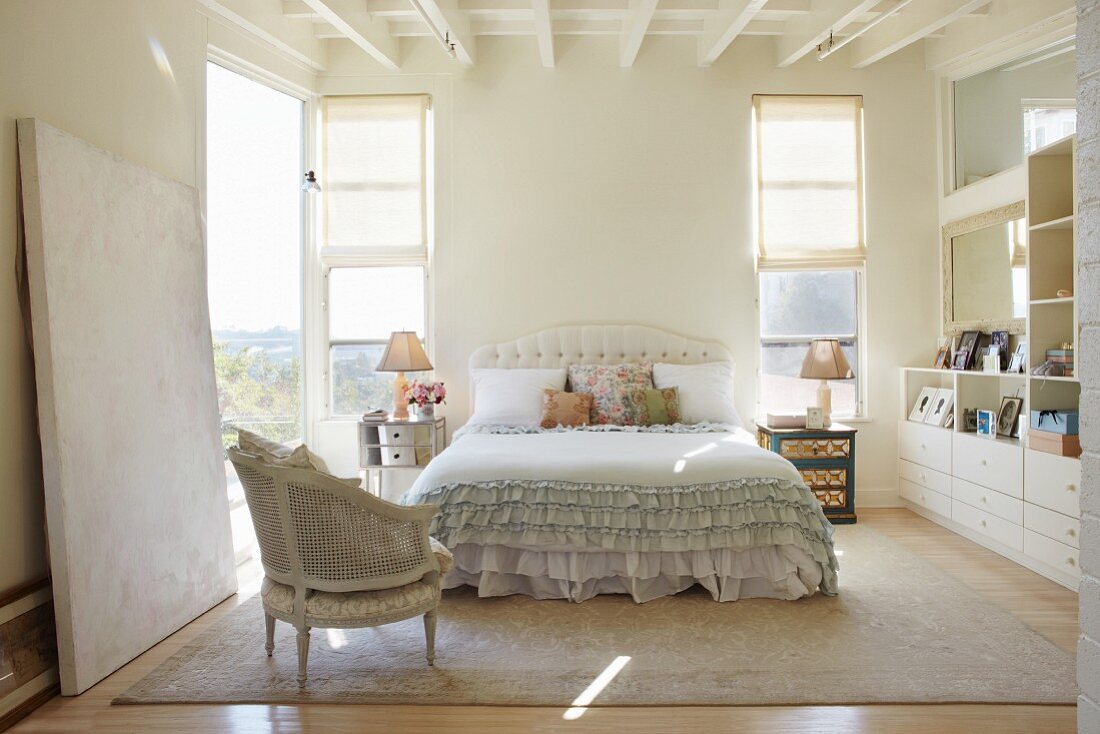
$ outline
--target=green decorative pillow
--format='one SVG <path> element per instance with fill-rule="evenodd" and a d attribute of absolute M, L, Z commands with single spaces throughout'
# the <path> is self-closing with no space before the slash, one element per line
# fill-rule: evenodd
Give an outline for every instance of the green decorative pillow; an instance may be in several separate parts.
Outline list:
<path fill-rule="evenodd" d="M 670 425 L 680 423 L 681 419 L 678 391 L 676 387 L 660 389 L 654 388 L 636 391 L 632 395 L 632 402 L 634 409 L 635 423 L 642 426 L 659 425 Z"/>

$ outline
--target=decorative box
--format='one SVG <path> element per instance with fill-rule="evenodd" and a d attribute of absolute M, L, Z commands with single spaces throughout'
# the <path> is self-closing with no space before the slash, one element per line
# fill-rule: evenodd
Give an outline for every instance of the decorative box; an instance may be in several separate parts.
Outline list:
<path fill-rule="evenodd" d="M 1031 410 L 1031 428 L 1058 434 L 1069 435 L 1079 435 L 1079 414 L 1077 410 L 1060 410 Z"/>
<path fill-rule="evenodd" d="M 766 416 L 766 425 L 771 428 L 783 429 L 796 428 L 805 428 L 806 424 L 806 418 L 805 414 L 778 414 L 768 413 Z"/>
<path fill-rule="evenodd" d="M 1028 444 L 1031 449 L 1066 457 L 1078 457 L 1081 453 L 1080 437 L 1076 435 L 1067 435 L 1040 430 L 1032 428 L 1028 435 Z"/>

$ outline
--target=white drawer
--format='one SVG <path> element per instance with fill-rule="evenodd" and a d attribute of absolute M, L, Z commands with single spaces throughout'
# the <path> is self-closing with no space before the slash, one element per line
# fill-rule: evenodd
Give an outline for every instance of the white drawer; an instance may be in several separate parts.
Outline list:
<path fill-rule="evenodd" d="M 1080 523 L 1078 519 L 1029 503 L 1024 505 L 1024 527 L 1052 539 L 1059 541 L 1075 548 L 1079 548 Z"/>
<path fill-rule="evenodd" d="M 1020 525 L 1011 523 L 988 512 L 978 509 L 958 500 L 952 500 L 952 519 L 964 526 L 976 532 L 989 537 L 1010 548 L 1019 551 L 1023 549 L 1023 529 Z"/>
<path fill-rule="evenodd" d="M 1080 578 L 1079 559 L 1079 553 L 1077 549 L 1029 530 L 1024 529 L 1024 554 L 1046 565 L 1064 572 L 1075 578 Z"/>
<path fill-rule="evenodd" d="M 1023 501 L 984 487 L 966 481 L 955 477 L 952 481 L 952 498 L 988 512 L 1017 525 L 1022 525 L 1024 517 Z"/>
<path fill-rule="evenodd" d="M 952 474 L 957 477 L 1004 493 L 1017 498 L 1023 498 L 1023 451 L 1019 445 L 966 434 L 955 433 L 952 453 L 953 461 Z"/>
<path fill-rule="evenodd" d="M 899 477 L 915 484 L 928 488 L 945 495 L 950 496 L 951 492 L 951 479 L 950 475 L 901 459 L 899 463 Z"/>
<path fill-rule="evenodd" d="M 899 456 L 903 459 L 947 474 L 951 473 L 951 430 L 908 421 L 899 421 Z"/>
<path fill-rule="evenodd" d="M 951 501 L 949 497 L 940 493 L 920 486 L 905 479 L 899 479 L 899 495 L 909 501 L 921 506 L 946 518 L 951 518 Z"/>
<path fill-rule="evenodd" d="M 1027 502 L 1033 503 L 1075 518 L 1080 516 L 1079 499 L 1081 476 L 1081 465 L 1078 459 L 1058 456 L 1028 449 L 1025 458 L 1025 498 Z"/>

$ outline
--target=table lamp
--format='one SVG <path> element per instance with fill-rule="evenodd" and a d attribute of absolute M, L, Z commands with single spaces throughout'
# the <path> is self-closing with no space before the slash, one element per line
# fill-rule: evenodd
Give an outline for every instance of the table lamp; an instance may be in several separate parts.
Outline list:
<path fill-rule="evenodd" d="M 800 377 L 804 379 L 817 379 L 821 381 L 817 391 L 818 405 L 822 410 L 825 427 L 831 426 L 831 389 L 827 380 L 852 379 L 854 375 L 837 339 L 813 339 L 801 368 Z"/>
<path fill-rule="evenodd" d="M 408 384 L 404 372 L 429 371 L 433 368 L 415 332 L 409 331 L 400 331 L 392 333 L 380 362 L 376 368 L 376 372 L 398 372 L 394 384 L 394 407 L 393 420 L 407 420 L 409 416 L 405 394 Z"/>

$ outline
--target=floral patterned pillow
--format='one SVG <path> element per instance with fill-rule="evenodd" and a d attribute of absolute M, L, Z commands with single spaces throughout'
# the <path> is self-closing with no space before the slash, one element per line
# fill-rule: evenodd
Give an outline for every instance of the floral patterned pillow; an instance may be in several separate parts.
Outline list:
<path fill-rule="evenodd" d="M 593 395 L 585 393 L 572 393 L 551 389 L 544 389 L 543 410 L 540 424 L 541 428 L 554 428 L 558 426 L 569 427 L 588 425 L 593 402 Z"/>
<path fill-rule="evenodd" d="M 676 387 L 662 389 L 656 388 L 635 391 L 632 396 L 635 412 L 635 423 L 640 426 L 663 425 L 673 425 L 681 422 L 681 416 L 678 391 Z"/>
<path fill-rule="evenodd" d="M 637 425 L 633 397 L 637 391 L 652 388 L 652 365 L 649 361 L 635 364 L 605 365 L 572 365 L 569 369 L 569 379 L 573 392 L 589 394 L 594 398 L 589 422 L 600 425 Z"/>

